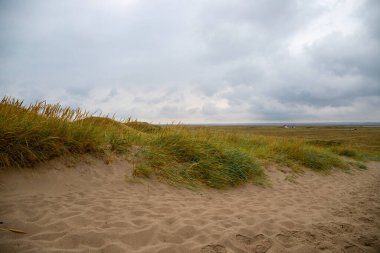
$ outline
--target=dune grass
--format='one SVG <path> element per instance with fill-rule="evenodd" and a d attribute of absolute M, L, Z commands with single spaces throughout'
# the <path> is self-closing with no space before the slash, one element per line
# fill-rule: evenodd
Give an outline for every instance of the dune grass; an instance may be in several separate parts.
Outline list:
<path fill-rule="evenodd" d="M 138 177 L 156 177 L 169 183 L 197 187 L 202 185 L 214 188 L 223 188 L 235 186 L 247 182 L 254 182 L 258 184 L 265 182 L 264 166 L 271 163 L 287 166 L 297 170 L 307 167 L 319 171 L 327 171 L 333 168 L 363 167 L 362 161 L 368 159 L 357 146 L 328 139 L 310 139 L 299 136 L 277 136 L 266 134 L 258 134 L 237 128 L 225 130 L 211 127 L 159 126 L 130 120 L 120 121 L 107 117 L 94 116 L 82 110 L 63 107 L 58 104 L 52 105 L 40 102 L 26 107 L 21 101 L 6 97 L 0 102 L 0 167 L 31 167 L 37 163 L 49 160 L 57 156 L 89 153 L 99 157 L 105 157 L 113 153 L 137 157 L 134 175 Z"/>
<path fill-rule="evenodd" d="M 89 114 L 78 109 L 74 110 L 70 108 L 61 107 L 59 104 L 51 105 L 41 102 L 28 106 L 23 106 L 20 101 L 9 98 L 4 98 L 0 104 L 0 167 L 8 166 L 29 167 L 39 162 L 45 161 L 57 156 L 68 154 L 74 154 L 91 153 L 97 155 L 103 155 L 107 150 L 116 151 L 121 149 L 129 143 L 131 135 L 129 133 L 132 129 L 126 126 L 125 129 L 119 129 L 119 123 L 111 119 L 105 118 L 100 120 L 89 116 Z"/>
<path fill-rule="evenodd" d="M 185 184 L 194 186 L 201 184 L 216 188 L 223 188 L 227 186 L 234 186 L 244 182 L 253 181 L 257 183 L 262 183 L 264 176 L 263 170 L 256 159 L 242 150 L 226 145 L 215 139 L 203 134 L 194 134 L 179 126 L 175 128 L 168 128 L 155 134 L 146 142 L 142 151 L 142 161 L 137 167 L 133 174 L 148 177 L 155 175 L 164 178 L 170 183 L 181 184 Z"/>

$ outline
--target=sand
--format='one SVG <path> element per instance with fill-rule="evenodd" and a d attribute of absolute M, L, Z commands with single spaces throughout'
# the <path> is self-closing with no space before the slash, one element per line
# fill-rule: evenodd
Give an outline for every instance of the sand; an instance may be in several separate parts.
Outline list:
<path fill-rule="evenodd" d="M 287 168 L 271 167 L 267 169 L 273 186 L 264 188 L 249 184 L 238 188 L 222 191 L 205 189 L 196 191 L 175 188 L 153 180 L 134 182 L 130 176 L 132 166 L 125 161 L 117 160 L 110 165 L 106 165 L 101 161 L 88 157 L 84 157 L 75 164 L 63 159 L 58 159 L 39 166 L 32 170 L 2 169 L 0 175 L 0 227 L 17 229 L 27 232 L 23 234 L 0 230 L 0 252 L 185 252 L 217 253 L 236 252 L 380 252 L 380 163 L 370 163 L 368 170 L 361 171 L 355 170 L 348 173 L 336 171 L 327 176 L 309 171 L 295 177 Z"/>

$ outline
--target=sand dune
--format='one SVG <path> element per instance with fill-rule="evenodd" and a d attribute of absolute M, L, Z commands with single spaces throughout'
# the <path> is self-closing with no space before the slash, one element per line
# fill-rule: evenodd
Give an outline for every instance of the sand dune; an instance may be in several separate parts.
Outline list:
<path fill-rule="evenodd" d="M 327 177 L 309 171 L 296 178 L 284 168 L 271 167 L 267 170 L 273 186 L 264 188 L 251 185 L 247 185 L 226 191 L 204 190 L 194 191 L 176 188 L 158 183 L 153 180 L 137 183 L 130 179 L 131 167 L 127 162 L 119 160 L 108 166 L 102 162 L 89 157 L 85 157 L 75 164 L 59 159 L 40 166 L 33 170 L 2 170 L 0 174 L 0 227 L 17 229 L 27 232 L 23 234 L 4 231 L 0 231 L 0 252 L 186 252 L 216 253 L 233 252 L 380 252 L 380 163 L 371 163 L 368 170 L 348 173 L 334 172 Z"/>

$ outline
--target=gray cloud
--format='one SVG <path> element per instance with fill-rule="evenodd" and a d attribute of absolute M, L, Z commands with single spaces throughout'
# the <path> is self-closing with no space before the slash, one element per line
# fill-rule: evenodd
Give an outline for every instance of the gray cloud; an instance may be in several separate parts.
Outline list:
<path fill-rule="evenodd" d="M 29 102 L 45 99 L 49 102 L 60 102 L 66 105 L 79 106 L 125 117 L 130 116 L 144 120 L 158 122 L 249 122 L 272 121 L 379 121 L 380 81 L 380 46 L 379 20 L 380 6 L 377 0 L 310 1 L 248 0 L 229 1 L 211 0 L 197 2 L 164 0 L 155 1 L 113 0 L 105 2 L 96 0 L 74 1 L 10 0 L 0 2 L 0 91 L 2 95 L 11 95 Z"/>

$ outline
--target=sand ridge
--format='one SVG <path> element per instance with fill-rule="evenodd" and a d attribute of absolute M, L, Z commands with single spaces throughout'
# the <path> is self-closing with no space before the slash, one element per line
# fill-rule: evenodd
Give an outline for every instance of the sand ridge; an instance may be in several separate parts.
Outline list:
<path fill-rule="evenodd" d="M 13 227 L 24 231 L 28 234 L 17 234 L 0 230 L 0 252 L 190 252 L 213 253 L 236 252 L 380 252 L 380 163 L 369 163 L 369 169 L 364 171 L 336 172 L 326 176 L 310 171 L 296 177 L 286 168 L 270 167 L 267 171 L 273 186 L 264 188 L 248 184 L 237 188 L 223 191 L 204 189 L 196 191 L 169 186 L 152 180 L 137 183 L 130 179 L 132 165 L 122 160 L 117 160 L 110 165 L 106 165 L 101 161 L 88 157 L 83 157 L 80 162 L 72 163 L 59 159 L 44 164 L 35 169 L 26 171 L 4 170 L 0 171 L 0 215 L 1 227 Z"/>

